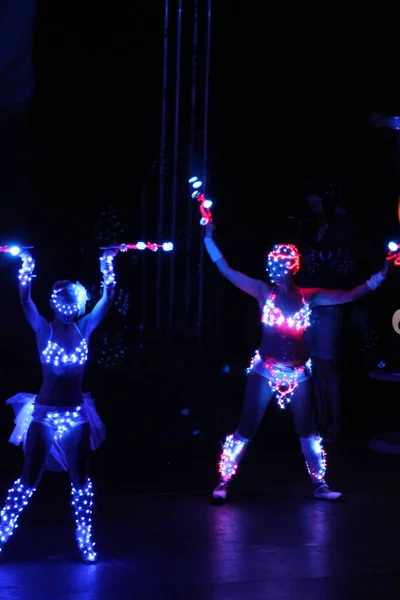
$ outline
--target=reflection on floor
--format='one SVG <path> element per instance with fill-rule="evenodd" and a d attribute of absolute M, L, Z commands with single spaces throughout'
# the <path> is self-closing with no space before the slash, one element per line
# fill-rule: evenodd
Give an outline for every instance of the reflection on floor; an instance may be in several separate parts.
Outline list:
<path fill-rule="evenodd" d="M 397 587 L 400 580 L 400 523 L 398 517 L 400 494 L 397 458 L 344 448 L 332 456 L 332 478 L 335 486 L 345 493 L 345 502 L 334 504 L 313 500 L 300 456 L 282 454 L 278 463 L 257 452 L 249 455 L 233 487 L 230 502 L 222 507 L 210 506 L 208 495 L 215 477 L 201 458 L 190 474 L 187 464 L 181 463 L 182 472 L 164 474 L 164 488 L 171 491 L 136 492 L 126 482 L 101 478 L 100 469 L 97 474 L 97 506 L 95 531 L 102 560 L 97 566 L 80 565 L 75 552 L 72 518 L 68 504 L 68 483 L 65 475 L 46 475 L 33 503 L 21 520 L 19 531 L 5 548 L 0 567 L 1 600 L 127 600 L 131 599 L 256 600 L 373 599 L 384 598 Z M 154 471 L 153 483 L 162 475 Z M 129 472 L 130 479 L 135 466 L 133 460 Z"/>

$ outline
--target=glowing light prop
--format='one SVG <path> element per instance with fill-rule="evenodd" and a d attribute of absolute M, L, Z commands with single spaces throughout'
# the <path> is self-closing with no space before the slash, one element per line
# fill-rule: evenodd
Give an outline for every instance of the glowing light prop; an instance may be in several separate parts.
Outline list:
<path fill-rule="evenodd" d="M 400 266 L 400 245 L 393 241 L 390 241 L 388 245 L 388 253 L 386 259 L 386 260 L 391 261 L 393 261 L 394 266 Z"/>
<path fill-rule="evenodd" d="M 388 244 L 388 252 L 386 260 L 393 261 L 394 266 L 400 266 L 400 244 L 394 241 L 390 241 Z M 400 196 L 397 203 L 397 217 L 400 224 Z"/>
<path fill-rule="evenodd" d="M 0 252 L 12 254 L 10 255 L 15 256 L 19 256 L 25 250 L 33 248 L 33 246 L 23 247 L 15 245 L 11 246 L 5 245 L 7 246 L 0 246 Z"/>
<path fill-rule="evenodd" d="M 166 242 L 159 244 L 148 242 L 138 242 L 135 244 L 124 244 L 101 247 L 99 248 L 103 250 L 117 249 L 122 252 L 126 252 L 132 250 L 139 250 L 137 251 L 149 250 L 153 252 L 156 252 L 160 250 L 167 252 L 172 251 L 174 247 L 172 242 Z"/>
<path fill-rule="evenodd" d="M 192 187 L 193 191 L 191 195 L 192 198 L 197 200 L 199 204 L 200 214 L 201 214 L 200 225 L 204 226 L 212 222 L 212 217 L 211 208 L 213 204 L 211 200 L 207 199 L 206 198 L 204 193 L 200 191 L 202 186 L 202 182 L 196 177 L 189 178 L 189 183 Z"/>

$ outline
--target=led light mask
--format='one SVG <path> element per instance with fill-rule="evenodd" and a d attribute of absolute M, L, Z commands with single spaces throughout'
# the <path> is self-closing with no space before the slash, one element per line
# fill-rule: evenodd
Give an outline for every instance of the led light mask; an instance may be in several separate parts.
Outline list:
<path fill-rule="evenodd" d="M 52 308 L 57 311 L 66 316 L 72 316 L 76 314 L 79 316 L 83 315 L 85 311 L 86 303 L 90 298 L 90 296 L 82 284 L 77 282 L 75 283 L 70 283 L 62 287 L 52 291 L 50 302 Z M 75 298 L 75 302 L 71 303 L 67 303 L 60 297 L 63 292 L 67 292 L 67 294 Z"/>
<path fill-rule="evenodd" d="M 267 267 L 266 269 L 272 282 L 286 275 L 291 272 L 294 276 L 299 271 L 300 265 L 300 255 L 298 250 L 293 244 L 278 244 L 274 246 L 272 251 L 268 254 L 267 261 Z"/>

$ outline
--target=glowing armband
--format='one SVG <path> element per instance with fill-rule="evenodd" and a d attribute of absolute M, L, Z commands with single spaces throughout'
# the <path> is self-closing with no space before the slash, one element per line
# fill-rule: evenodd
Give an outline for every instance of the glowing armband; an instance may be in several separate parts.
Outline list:
<path fill-rule="evenodd" d="M 102 256 L 100 259 L 100 269 L 103 276 L 103 287 L 114 287 L 116 284 L 114 268 L 114 256 L 106 256 L 106 257 Z"/>
<path fill-rule="evenodd" d="M 375 291 L 383 282 L 385 279 L 381 272 L 375 273 L 377 274 L 372 275 L 370 279 L 366 281 L 366 285 L 368 286 L 371 291 Z"/>
<path fill-rule="evenodd" d="M 29 253 L 24 252 L 20 255 L 22 260 L 22 264 L 18 277 L 21 285 L 27 285 L 31 281 L 35 267 L 35 261 Z"/>

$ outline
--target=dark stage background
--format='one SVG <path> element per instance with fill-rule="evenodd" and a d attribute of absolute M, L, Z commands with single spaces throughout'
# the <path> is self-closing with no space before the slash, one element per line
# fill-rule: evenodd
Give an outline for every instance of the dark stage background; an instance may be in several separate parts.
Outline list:
<path fill-rule="evenodd" d="M 289 216 L 303 212 L 306 180 L 318 176 L 342 181 L 365 244 L 366 275 L 379 269 L 389 240 L 400 236 L 397 214 L 398 178 L 398 142 L 395 132 L 373 128 L 368 121 L 370 112 L 397 113 L 400 109 L 395 77 L 397 55 L 391 47 L 387 24 L 353 23 L 339 13 L 270 15 L 260 18 L 241 3 L 213 2 L 207 188 L 214 201 L 218 240 L 230 263 L 252 276 L 263 277 L 265 249 L 289 233 Z M 2 196 L 1 243 L 20 242 L 33 245 L 38 270 L 32 293 L 41 310 L 49 316 L 48 293 L 54 279 L 75 278 L 90 287 L 99 283 L 95 227 L 110 204 L 115 208 L 126 242 L 156 238 L 158 204 L 154 188 L 159 154 L 163 36 L 163 1 L 137 2 L 131 7 L 102 2 L 87 6 L 41 0 L 38 5 L 34 37 L 36 89 L 31 111 L 1 118 Z M 98 470 L 113 480 L 120 476 L 129 460 L 133 470 L 127 485 L 140 485 L 139 471 L 147 485 L 154 484 L 155 473 L 180 473 L 195 477 L 193 456 L 198 456 L 213 477 L 217 440 L 236 423 L 245 382 L 243 370 L 260 337 L 256 304 L 220 279 L 206 260 L 204 343 L 177 333 L 154 330 L 154 266 L 146 256 L 147 319 L 144 329 L 141 300 L 142 256 L 123 255 L 117 261 L 118 281 L 131 295 L 130 313 L 124 318 L 115 308 L 93 340 L 92 360 L 85 387 L 97 397 L 99 410 L 109 428 L 109 438 L 95 459 Z M 37 391 L 41 379 L 34 340 L 18 305 L 15 261 L 0 256 L 2 341 L 1 356 L 2 399 L 20 391 Z M 345 392 L 346 432 L 357 430 L 367 437 L 381 424 L 371 401 L 371 387 L 364 366 L 352 357 Z M 377 359 L 398 365 L 399 338 L 390 325 L 393 312 L 400 307 L 397 272 L 388 285 L 369 299 L 371 314 L 381 338 Z M 125 360 L 112 369 L 98 363 L 106 335 L 125 331 Z M 14 470 L 17 454 L 6 442 L 11 426 L 10 410 L 0 407 L 3 470 Z M 260 444 L 292 428 L 288 416 L 273 416 L 264 427 L 271 437 L 260 436 Z M 187 164 L 179 188 L 179 208 L 183 213 L 189 201 L 186 180 L 191 174 Z M 184 2 L 186 35 L 190 27 L 190 2 Z M 170 226 L 166 221 L 163 237 L 170 240 Z M 143 192 L 146 209 L 145 228 L 142 220 Z M 181 163 L 185 165 L 185 145 L 181 145 Z M 174 240 L 177 253 L 184 251 L 178 240 Z M 191 51 L 184 41 L 183 56 Z M 169 258 L 162 258 L 167 273 Z"/>

